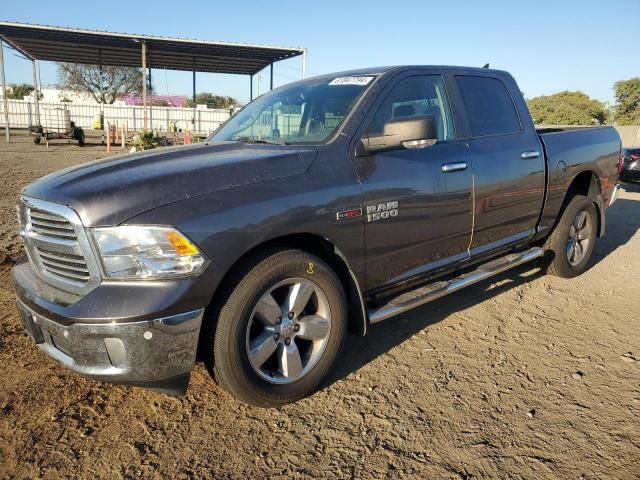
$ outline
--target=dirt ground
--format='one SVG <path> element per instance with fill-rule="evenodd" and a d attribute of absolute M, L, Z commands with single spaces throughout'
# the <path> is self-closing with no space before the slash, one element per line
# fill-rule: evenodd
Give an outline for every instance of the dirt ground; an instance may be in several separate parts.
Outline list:
<path fill-rule="evenodd" d="M 211 380 L 202 364 L 195 368 L 187 396 L 176 398 L 132 388 L 107 385 L 79 377 L 45 356 L 22 331 L 9 278 L 10 267 L 21 254 L 16 232 L 14 203 L 20 187 L 46 173 L 107 155 L 102 146 L 79 147 L 63 143 L 47 148 L 23 141 L 0 145 L 0 388 L 0 478 L 421 478 L 425 479 L 526 478 L 598 479 L 640 477 L 640 187 L 627 185 L 608 215 L 606 236 L 597 242 L 592 269 L 580 277 L 569 281 L 543 275 L 535 266 L 525 266 L 437 301 L 408 314 L 372 327 L 366 337 L 351 336 L 330 385 L 310 398 L 277 410 L 255 409 L 236 402 Z"/>

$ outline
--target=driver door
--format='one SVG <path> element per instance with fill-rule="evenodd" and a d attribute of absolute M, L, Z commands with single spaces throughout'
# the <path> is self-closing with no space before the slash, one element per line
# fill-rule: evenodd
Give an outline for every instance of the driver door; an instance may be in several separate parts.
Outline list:
<path fill-rule="evenodd" d="M 443 76 L 436 74 L 408 74 L 395 82 L 374 109 L 374 113 L 361 137 L 381 135 L 386 122 L 403 117 L 432 115 L 436 121 L 437 143 L 423 148 L 402 148 L 353 158 L 361 181 L 365 222 L 366 276 L 366 289 L 370 291 L 416 277 L 430 271 L 468 258 L 472 227 L 472 171 L 466 142 L 456 140 L 452 114 Z"/>

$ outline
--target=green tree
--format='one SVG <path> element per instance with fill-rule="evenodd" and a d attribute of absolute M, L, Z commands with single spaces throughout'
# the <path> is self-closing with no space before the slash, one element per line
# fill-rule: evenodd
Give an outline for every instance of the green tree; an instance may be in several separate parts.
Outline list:
<path fill-rule="evenodd" d="M 30 95 L 34 88 L 35 87 L 25 84 L 19 84 L 14 86 L 7 89 L 7 98 L 10 99 L 22 100 L 26 96 Z"/>
<path fill-rule="evenodd" d="M 587 95 L 579 91 L 564 91 L 552 95 L 536 97 L 526 101 L 535 124 L 568 125 L 592 125 L 595 123 L 604 123 L 607 117 L 607 112 L 604 104 L 598 100 L 592 99 Z"/>
<path fill-rule="evenodd" d="M 143 81 L 142 70 L 138 68 L 128 67 L 104 66 L 102 70 L 102 81 L 99 66 L 68 63 L 58 63 L 58 86 L 63 89 L 83 93 L 95 99 L 97 103 L 113 104 L 120 96 L 133 93 L 139 95 L 142 91 Z M 148 89 L 148 94 L 152 95 L 152 89 Z M 102 82 L 102 92 L 100 88 Z"/>
<path fill-rule="evenodd" d="M 619 81 L 614 84 L 614 89 L 616 101 L 614 121 L 621 125 L 634 125 L 640 123 L 640 77 L 636 77 L 628 80 Z"/>
<path fill-rule="evenodd" d="M 221 109 L 225 109 L 236 106 L 238 102 L 235 98 L 228 96 L 223 96 L 217 95 L 207 92 L 201 92 L 196 95 L 196 104 L 205 104 L 208 108 Z M 187 102 L 187 107 L 193 107 L 193 102 L 191 98 Z"/>

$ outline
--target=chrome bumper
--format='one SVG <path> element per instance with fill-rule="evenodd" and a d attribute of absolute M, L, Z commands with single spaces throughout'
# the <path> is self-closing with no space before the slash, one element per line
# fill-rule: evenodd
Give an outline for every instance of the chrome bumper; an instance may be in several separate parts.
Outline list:
<path fill-rule="evenodd" d="M 154 320 L 125 323 L 74 323 L 64 325 L 37 313 L 18 300 L 17 304 L 24 327 L 40 348 L 50 356 L 77 373 L 103 381 L 140 386 L 171 394 L 182 394 L 186 389 L 191 371 L 195 364 L 198 340 L 204 309 Z"/>

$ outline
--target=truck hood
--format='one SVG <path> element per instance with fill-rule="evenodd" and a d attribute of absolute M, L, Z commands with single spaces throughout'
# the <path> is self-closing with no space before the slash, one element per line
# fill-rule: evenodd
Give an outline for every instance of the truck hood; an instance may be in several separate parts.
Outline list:
<path fill-rule="evenodd" d="M 243 185 L 293 176 L 303 173 L 309 168 L 317 153 L 316 148 L 248 144 L 236 142 L 217 142 L 188 146 L 165 148 L 99 160 L 56 172 L 40 179 L 24 188 L 23 195 L 66 205 L 74 209 L 80 216 L 86 226 L 117 225 L 134 216 L 156 207 L 195 196 Z"/>

